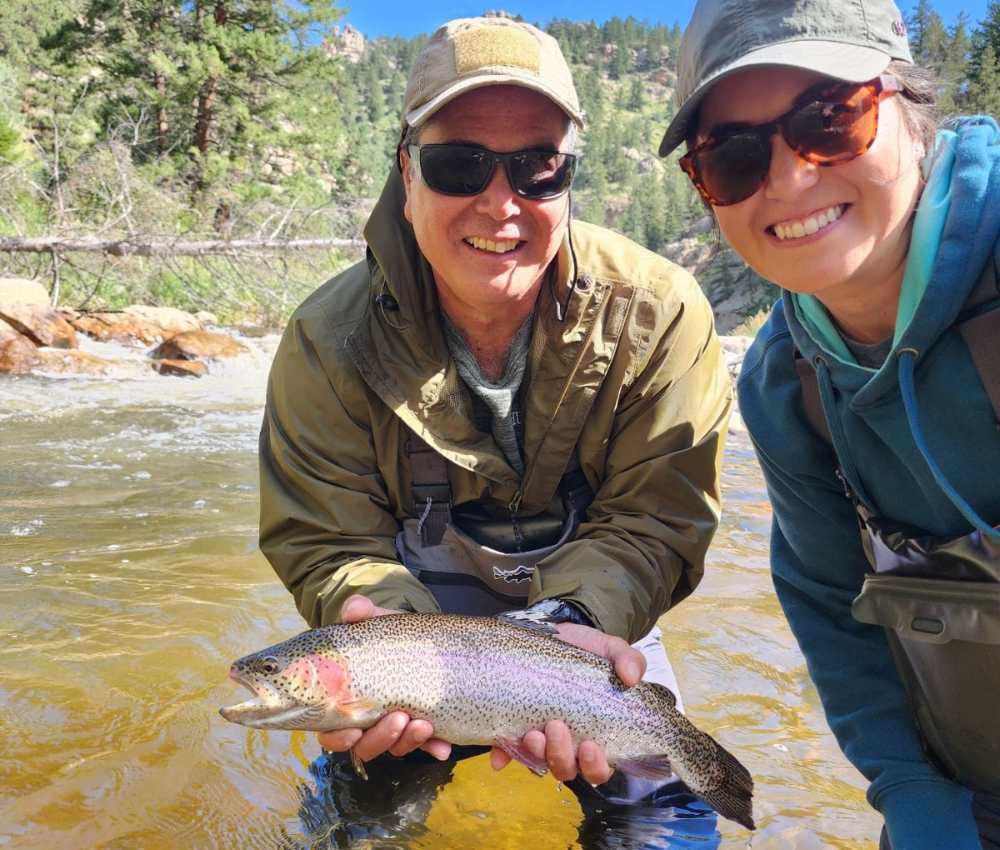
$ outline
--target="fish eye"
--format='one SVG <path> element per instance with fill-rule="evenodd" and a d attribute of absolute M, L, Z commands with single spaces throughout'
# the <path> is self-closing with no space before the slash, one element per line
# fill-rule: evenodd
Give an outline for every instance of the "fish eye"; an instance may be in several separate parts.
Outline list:
<path fill-rule="evenodd" d="M 262 660 L 260 669 L 264 673 L 269 675 L 279 672 L 280 667 L 276 659 L 272 657 L 267 657 Z"/>

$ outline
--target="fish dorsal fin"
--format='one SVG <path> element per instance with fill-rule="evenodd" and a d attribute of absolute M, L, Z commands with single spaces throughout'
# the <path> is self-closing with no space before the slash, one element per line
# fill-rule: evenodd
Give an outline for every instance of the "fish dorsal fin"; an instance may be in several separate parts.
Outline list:
<path fill-rule="evenodd" d="M 677 701 L 676 696 L 673 691 L 661 684 L 655 682 L 647 681 L 642 684 L 654 691 L 657 695 L 668 703 L 671 708 L 676 709 Z"/>

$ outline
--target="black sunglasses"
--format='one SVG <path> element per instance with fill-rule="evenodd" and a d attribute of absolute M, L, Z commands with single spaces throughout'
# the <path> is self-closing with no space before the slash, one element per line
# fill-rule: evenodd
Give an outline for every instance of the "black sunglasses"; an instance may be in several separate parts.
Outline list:
<path fill-rule="evenodd" d="M 577 157 L 573 154 L 554 151 L 531 150 L 497 153 L 486 149 L 456 144 L 408 144 L 407 150 L 424 184 L 435 192 L 455 196 L 471 196 L 481 193 L 489 183 L 499 162 L 503 165 L 511 188 L 520 197 L 534 201 L 554 198 L 564 194 L 570 189 L 576 171 Z"/>
<path fill-rule="evenodd" d="M 803 94 L 789 111 L 773 121 L 761 125 L 725 127 L 680 158 L 679 163 L 704 198 L 715 207 L 739 203 L 755 194 L 764 183 L 770 166 L 772 137 L 779 132 L 785 142 L 800 158 L 814 165 L 831 166 L 849 162 L 865 153 L 874 142 L 877 132 L 879 103 L 883 95 L 903 91 L 902 85 L 896 77 L 886 74 L 866 83 L 841 83 L 816 87 Z"/>

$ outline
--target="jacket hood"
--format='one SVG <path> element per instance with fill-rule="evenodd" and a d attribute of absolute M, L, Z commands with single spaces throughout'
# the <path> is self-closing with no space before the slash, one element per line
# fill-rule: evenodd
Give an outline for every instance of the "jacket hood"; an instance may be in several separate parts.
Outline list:
<path fill-rule="evenodd" d="M 404 182 L 398 167 L 393 167 L 363 232 L 368 249 L 382 274 L 373 277 L 373 285 L 381 289 L 383 285 L 396 301 L 403 316 L 423 315 L 437 311 L 438 306 L 432 270 L 418 247 L 412 226 L 404 214 L 406 195 Z M 375 292 L 373 297 L 383 293 Z"/>

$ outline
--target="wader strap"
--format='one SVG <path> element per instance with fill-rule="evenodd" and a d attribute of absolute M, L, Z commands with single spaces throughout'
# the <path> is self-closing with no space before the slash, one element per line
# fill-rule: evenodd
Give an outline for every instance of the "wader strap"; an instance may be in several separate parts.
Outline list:
<path fill-rule="evenodd" d="M 803 357 L 796 347 L 794 353 L 796 367 L 800 381 L 804 406 L 807 419 L 812 428 L 833 448 L 833 443 L 828 424 L 825 417 L 820 396 L 816 371 L 810 362 Z"/>
<path fill-rule="evenodd" d="M 410 462 L 414 508 L 418 517 L 422 545 L 435 546 L 440 544 L 446 527 L 451 520 L 452 493 L 447 473 L 447 460 L 412 432 L 404 444 L 404 450 Z"/>
<path fill-rule="evenodd" d="M 447 472 L 448 461 L 419 437 L 411 432 L 404 445 L 404 450 L 409 460 L 412 480 L 411 489 L 416 514 L 420 521 L 421 542 L 425 546 L 435 546 L 441 543 L 446 526 L 452 521 L 452 494 Z M 577 451 L 575 447 L 558 487 L 567 513 L 575 513 L 578 521 L 582 521 L 594 495 L 580 467 Z"/>
<path fill-rule="evenodd" d="M 972 356 L 981 380 L 991 401 L 996 417 L 1000 421 L 1000 283 L 997 279 L 995 263 L 991 258 L 964 306 L 957 325 Z"/>
<path fill-rule="evenodd" d="M 565 472 L 560 482 L 559 491 L 562 496 L 567 513 L 574 512 L 582 522 L 586 509 L 593 500 L 594 494 L 581 469 L 577 451 L 575 446 Z"/>

